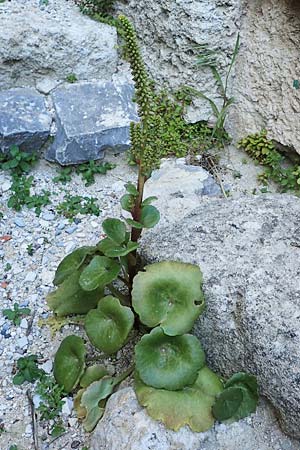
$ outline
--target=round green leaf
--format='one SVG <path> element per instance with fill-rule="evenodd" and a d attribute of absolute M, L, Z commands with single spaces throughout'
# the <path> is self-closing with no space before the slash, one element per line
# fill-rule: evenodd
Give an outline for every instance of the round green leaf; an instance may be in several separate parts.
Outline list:
<path fill-rule="evenodd" d="M 133 208 L 135 203 L 135 199 L 133 195 L 127 194 L 126 194 L 121 197 L 120 201 L 122 208 L 126 211 L 131 212 L 132 208 Z"/>
<path fill-rule="evenodd" d="M 126 235 L 126 228 L 125 224 L 121 220 L 112 218 L 108 218 L 103 221 L 102 226 L 104 231 L 109 238 L 117 244 L 121 244 L 125 241 Z"/>
<path fill-rule="evenodd" d="M 143 382 L 152 387 L 173 390 L 177 390 L 194 383 L 197 377 L 199 370 L 205 365 L 205 354 L 198 339 L 194 336 L 190 335 L 177 336 L 173 337 L 165 335 L 161 328 L 155 328 L 150 334 L 144 335 L 135 348 L 135 360 L 138 373 Z"/>
<path fill-rule="evenodd" d="M 104 286 L 110 283 L 115 279 L 116 279 L 121 269 L 120 264 L 113 260 L 107 257 L 103 256 L 95 256 L 86 268 L 82 272 L 79 279 L 79 283 L 82 289 L 86 291 L 92 291 L 100 287 L 104 288 Z"/>
<path fill-rule="evenodd" d="M 139 403 L 143 406 L 147 408 L 147 412 L 152 418 L 163 422 L 166 427 L 177 432 L 182 427 L 187 425 L 195 432 L 202 432 L 206 431 L 212 427 L 214 423 L 214 418 L 212 414 L 212 406 L 215 400 L 214 396 L 208 395 L 200 389 L 196 384 L 177 391 L 171 391 L 150 387 L 143 383 L 137 373 L 135 379 L 135 390 Z"/>
<path fill-rule="evenodd" d="M 47 296 L 47 302 L 50 309 L 59 316 L 65 316 L 71 314 L 85 314 L 91 309 L 96 307 L 99 301 L 103 296 L 103 288 L 101 287 L 90 292 L 83 290 L 79 284 L 79 280 L 82 270 L 83 269 L 79 269 L 70 276 L 53 292 Z"/>
<path fill-rule="evenodd" d="M 104 376 L 108 375 L 108 371 L 107 370 L 104 366 L 96 364 L 87 368 L 80 380 L 80 386 L 84 388 L 88 387 L 89 385 L 95 381 L 97 381 L 104 377 Z"/>
<path fill-rule="evenodd" d="M 258 387 L 257 380 L 255 376 L 247 373 L 241 372 L 234 374 L 225 384 L 225 388 L 243 385 L 253 394 L 253 396 L 258 398 Z"/>
<path fill-rule="evenodd" d="M 77 385 L 84 371 L 86 350 L 84 344 L 83 339 L 77 336 L 72 335 L 65 338 L 62 342 L 55 356 L 54 363 L 54 376 L 58 384 L 64 387 L 64 391 L 68 393 L 72 391 Z"/>
<path fill-rule="evenodd" d="M 114 243 L 111 239 L 107 238 L 103 240 L 98 244 L 98 246 L 99 250 L 106 256 L 111 258 L 124 256 L 136 249 L 138 248 L 138 244 L 134 242 L 129 241 L 126 245 L 121 246 Z"/>
<path fill-rule="evenodd" d="M 127 224 L 134 228 L 138 229 L 142 229 L 143 227 L 143 225 L 141 223 L 129 218 L 127 219 L 126 220 Z"/>
<path fill-rule="evenodd" d="M 136 197 L 140 194 L 139 193 L 137 189 L 131 182 L 128 182 L 125 186 L 127 192 L 131 195 L 135 197 Z"/>
<path fill-rule="evenodd" d="M 96 310 L 91 310 L 87 315 L 85 319 L 85 326 L 86 332 L 90 340 L 95 347 L 107 354 L 112 354 L 119 350 L 124 344 L 133 326 L 134 320 L 134 315 L 130 308 L 121 305 L 118 299 L 111 296 L 107 296 L 100 301 Z"/>
<path fill-rule="evenodd" d="M 149 197 L 144 200 L 143 199 L 142 206 L 150 205 L 153 201 L 159 200 L 158 199 L 158 197 L 154 196 L 150 196 L 152 197 Z"/>
<path fill-rule="evenodd" d="M 57 286 L 64 282 L 72 273 L 81 267 L 85 260 L 88 255 L 92 255 L 96 250 L 96 247 L 87 246 L 79 248 L 74 251 L 63 259 L 56 270 L 55 277 L 53 282 L 55 286 Z"/>
<path fill-rule="evenodd" d="M 150 205 L 147 205 L 142 207 L 140 221 L 144 228 L 151 228 L 153 227 L 159 222 L 160 218 L 160 214 L 158 210 L 154 206 Z"/>
<path fill-rule="evenodd" d="M 134 279 L 132 294 L 132 300 L 133 308 L 139 316 L 142 323 L 152 328 L 160 325 L 163 329 L 165 333 L 171 336 L 176 335 L 180 335 L 190 331 L 195 321 L 204 308 L 204 298 L 201 287 L 202 285 L 202 275 L 199 267 L 191 264 L 171 261 L 166 261 L 146 266 L 145 272 L 139 272 Z"/>
<path fill-rule="evenodd" d="M 234 417 L 237 412 L 242 404 L 243 400 L 243 392 L 241 388 L 237 387 L 230 387 L 222 392 L 218 397 L 213 407 L 212 411 L 215 418 L 220 421 L 224 421 Z"/>

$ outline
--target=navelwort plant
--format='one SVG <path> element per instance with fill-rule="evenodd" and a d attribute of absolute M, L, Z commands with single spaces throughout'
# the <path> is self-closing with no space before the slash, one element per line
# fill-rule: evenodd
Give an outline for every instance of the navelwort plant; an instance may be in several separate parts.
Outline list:
<path fill-rule="evenodd" d="M 86 431 L 92 431 L 104 412 L 106 401 L 122 380 L 134 372 L 135 390 L 138 400 L 152 418 L 162 421 L 168 428 L 176 430 L 185 425 L 198 432 L 210 429 L 216 419 L 225 422 L 240 419 L 255 411 L 258 397 L 255 377 L 242 373 L 236 374 L 226 383 L 207 367 L 204 352 L 198 339 L 189 333 L 197 319 L 204 309 L 204 298 L 202 290 L 202 275 L 200 269 L 194 265 L 175 261 L 165 261 L 149 265 L 140 271 L 137 251 L 139 238 L 144 228 L 152 228 L 159 222 L 160 214 L 152 204 L 156 197 L 143 198 L 144 185 L 157 161 L 151 138 L 152 109 L 153 103 L 150 83 L 140 53 L 134 29 L 126 17 L 121 16 L 119 20 L 122 25 L 136 89 L 136 95 L 141 121 L 131 125 L 131 142 L 138 164 L 138 185 L 126 184 L 126 193 L 121 199 L 122 208 L 132 216 L 124 221 L 110 217 L 101 224 L 106 237 L 95 245 L 79 248 L 64 258 L 57 268 L 53 284 L 58 288 L 47 297 L 48 305 L 58 317 L 85 313 L 84 326 L 88 338 L 95 349 L 111 356 L 126 344 L 134 327 L 145 333 L 135 347 L 133 365 L 125 373 L 112 377 L 102 364 L 87 366 L 87 351 L 84 340 L 80 336 L 70 335 L 63 340 L 55 356 L 54 365 L 54 375 L 57 382 L 68 393 L 75 392 L 75 407 Z"/>

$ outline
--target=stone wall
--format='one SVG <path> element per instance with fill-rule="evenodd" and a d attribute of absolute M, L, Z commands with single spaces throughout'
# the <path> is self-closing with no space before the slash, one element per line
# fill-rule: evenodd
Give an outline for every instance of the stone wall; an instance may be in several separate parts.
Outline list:
<path fill-rule="evenodd" d="M 298 0 L 177 0 L 154 0 L 150 2 L 143 0 L 131 0 L 125 4 L 121 1 L 117 5 L 117 10 L 126 14 L 133 20 L 141 40 L 146 63 L 153 77 L 161 84 L 167 84 L 174 89 L 183 84 L 190 85 L 217 99 L 216 86 L 209 69 L 199 69 L 196 65 L 197 46 L 207 44 L 213 49 L 219 49 L 226 55 L 223 67 L 228 63 L 239 31 L 241 36 L 241 47 L 230 82 L 229 93 L 235 96 L 236 102 L 230 113 L 227 123 L 227 128 L 235 139 L 267 127 L 271 137 L 283 145 L 292 147 L 300 154 L 300 90 L 293 86 L 295 80 L 300 79 L 300 5 Z M 190 111 L 189 118 L 193 121 L 210 118 L 211 112 L 208 104 L 197 99 L 195 109 Z"/>

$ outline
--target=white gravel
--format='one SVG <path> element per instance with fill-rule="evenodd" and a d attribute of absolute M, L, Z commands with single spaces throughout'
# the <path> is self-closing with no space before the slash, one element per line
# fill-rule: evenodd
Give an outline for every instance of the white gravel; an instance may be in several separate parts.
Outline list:
<path fill-rule="evenodd" d="M 4 216 L 0 223 L 0 237 L 8 235 L 12 239 L 5 241 L 0 239 L 0 306 L 0 419 L 6 431 L 0 436 L 0 450 L 6 450 L 13 444 L 17 445 L 19 450 L 33 450 L 30 411 L 25 389 L 32 386 L 27 384 L 17 387 L 11 384 L 16 361 L 22 356 L 29 354 L 38 354 L 43 362 L 43 367 L 51 367 L 53 356 L 62 338 L 61 333 L 53 340 L 47 327 L 40 327 L 38 321 L 49 316 L 49 312 L 45 302 L 46 295 L 53 289 L 52 282 L 56 267 L 63 257 L 78 246 L 95 244 L 101 237 L 101 222 L 108 216 L 116 217 L 121 215 L 119 200 L 124 191 L 125 182 L 136 180 L 135 170 L 127 165 L 125 155 L 111 156 L 105 160 L 116 163 L 117 167 L 103 175 L 96 175 L 96 184 L 86 188 L 81 178 L 74 173 L 71 182 L 66 185 L 54 184 L 52 180 L 56 174 L 56 166 L 41 160 L 32 173 L 36 180 L 34 191 L 38 192 L 44 189 L 52 191 L 52 204 L 43 209 L 41 216 L 37 217 L 34 211 L 24 208 L 19 214 L 5 206 L 10 193 L 6 188 L 10 182 L 10 177 L 7 172 L 0 172 L 0 185 L 1 207 Z M 97 197 L 99 206 L 102 211 L 100 216 L 78 216 L 79 223 L 75 224 L 56 213 L 56 205 L 63 200 L 66 190 L 73 195 Z M 49 447 L 47 445 L 51 440 L 47 434 L 47 430 L 40 425 L 39 434 L 42 444 L 40 449 L 66 449 L 77 448 L 81 450 L 88 438 L 83 432 L 77 421 L 75 413 L 65 415 L 67 430 L 66 435 L 60 438 Z M 12 308 L 14 303 L 31 308 L 31 315 L 23 319 L 20 326 L 16 326 L 2 316 L 2 308 Z M 77 327 L 68 326 L 64 328 L 63 334 L 72 333 Z M 27 245 L 32 245 L 34 252 L 32 256 L 27 255 Z M 4 270 L 7 262 L 13 267 L 9 271 Z M 75 442 L 79 442 L 78 448 L 70 445 Z"/>

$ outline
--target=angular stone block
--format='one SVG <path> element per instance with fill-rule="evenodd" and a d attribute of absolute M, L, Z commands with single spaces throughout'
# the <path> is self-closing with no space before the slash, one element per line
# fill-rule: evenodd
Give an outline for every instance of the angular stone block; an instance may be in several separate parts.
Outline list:
<path fill-rule="evenodd" d="M 129 122 L 138 120 L 136 105 L 132 101 L 134 90 L 133 85 L 126 82 L 94 82 L 92 83 L 81 83 L 58 88 L 51 94 L 56 112 L 57 133 L 54 142 L 46 154 L 46 158 L 51 161 L 56 161 L 63 165 L 76 164 L 91 160 L 102 159 L 105 148 L 112 148 L 123 150 L 129 147 Z"/>
<path fill-rule="evenodd" d="M 52 118 L 46 106 L 44 97 L 38 93 L 35 89 L 29 88 L 17 88 L 3 91 L 0 91 L 0 152 L 7 152 L 12 145 L 18 145 L 24 151 L 38 151 L 49 137 Z"/>

